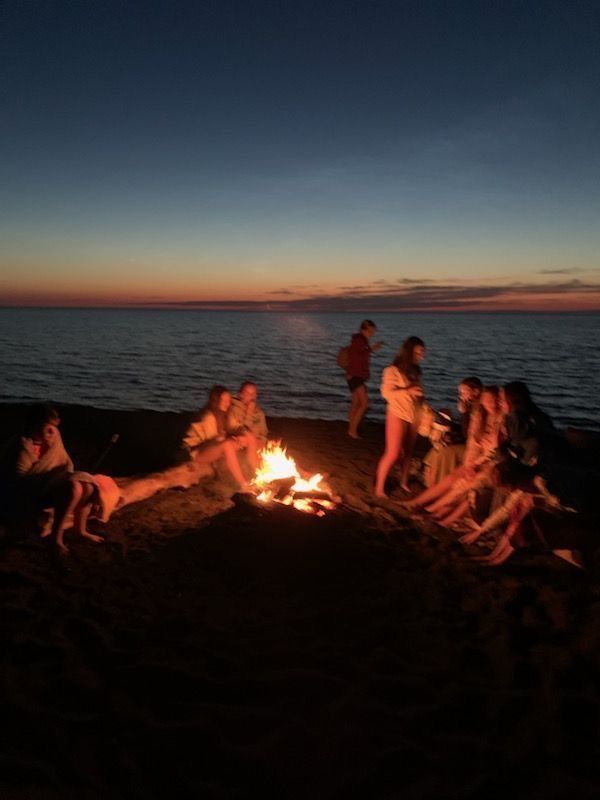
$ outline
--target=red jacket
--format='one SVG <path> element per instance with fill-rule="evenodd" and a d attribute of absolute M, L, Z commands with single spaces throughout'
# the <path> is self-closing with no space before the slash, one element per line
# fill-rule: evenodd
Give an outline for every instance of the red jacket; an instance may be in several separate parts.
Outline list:
<path fill-rule="evenodd" d="M 370 375 L 370 360 L 371 350 L 367 338 L 360 333 L 353 334 L 349 349 L 349 360 L 347 374 L 351 377 L 358 377 L 368 381 Z"/>

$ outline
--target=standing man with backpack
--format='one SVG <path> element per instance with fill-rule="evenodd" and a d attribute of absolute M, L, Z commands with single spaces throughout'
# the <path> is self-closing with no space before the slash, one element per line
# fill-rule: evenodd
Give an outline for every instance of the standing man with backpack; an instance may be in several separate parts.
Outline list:
<path fill-rule="evenodd" d="M 348 435 L 353 438 L 359 438 L 358 427 L 368 409 L 369 401 L 366 384 L 370 376 L 370 354 L 379 350 L 382 345 L 381 341 L 370 346 L 369 341 L 376 331 L 376 324 L 370 320 L 364 320 L 361 324 L 359 332 L 353 335 L 349 347 L 345 348 L 347 355 L 346 377 L 351 394 L 351 401 L 349 415 Z"/>

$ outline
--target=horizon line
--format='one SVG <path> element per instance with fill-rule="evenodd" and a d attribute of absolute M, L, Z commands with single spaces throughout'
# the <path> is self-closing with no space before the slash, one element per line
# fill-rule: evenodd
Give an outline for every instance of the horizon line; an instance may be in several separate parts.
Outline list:
<path fill-rule="evenodd" d="M 273 313 L 282 314 L 289 313 L 316 314 L 320 313 L 333 314 L 422 314 L 426 313 L 447 314 L 567 314 L 579 315 L 600 314 L 600 308 L 562 309 L 517 308 L 513 309 L 502 308 L 498 309 L 482 308 L 425 308 L 421 307 L 396 309 L 383 308 L 353 309 L 331 309 L 278 307 L 274 308 L 260 307 L 253 307 L 247 304 L 233 305 L 226 303 L 213 306 L 183 302 L 170 304 L 166 303 L 98 304 L 79 304 L 57 305 L 27 304 L 20 305 L 0 303 L 0 310 L 103 310 L 112 311 L 116 310 L 155 311 L 199 311 L 213 313 Z"/>

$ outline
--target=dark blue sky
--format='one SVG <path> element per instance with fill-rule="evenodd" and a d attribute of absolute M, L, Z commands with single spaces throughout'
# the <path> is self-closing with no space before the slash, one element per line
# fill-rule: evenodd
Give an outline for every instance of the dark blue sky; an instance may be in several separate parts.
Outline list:
<path fill-rule="evenodd" d="M 5 268 L 0 294 L 72 292 L 82 296 L 157 299 L 263 298 L 275 290 L 334 294 L 347 282 L 429 278 L 460 283 L 539 281 L 543 291 L 550 270 L 565 270 L 586 285 L 598 278 L 600 187 L 600 19 L 597 4 L 585 2 L 272 2 L 19 2 L 2 4 L 0 52 L 2 83 L 0 257 Z"/>

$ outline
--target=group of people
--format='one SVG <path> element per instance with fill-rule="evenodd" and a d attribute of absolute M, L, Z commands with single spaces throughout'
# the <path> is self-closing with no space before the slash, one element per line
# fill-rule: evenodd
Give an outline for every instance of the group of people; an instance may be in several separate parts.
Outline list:
<path fill-rule="evenodd" d="M 466 377 L 458 387 L 459 421 L 453 423 L 450 412 L 434 413 L 424 398 L 421 364 L 425 355 L 425 343 L 417 336 L 406 338 L 393 362 L 382 370 L 381 393 L 386 402 L 385 447 L 375 469 L 373 492 L 378 501 L 390 501 L 387 493 L 389 473 L 396 464 L 401 488 L 405 493 L 403 508 L 412 514 L 425 513 L 443 527 L 460 530 L 462 543 L 470 544 L 488 531 L 504 531 L 487 559 L 491 564 L 502 563 L 517 547 L 534 539 L 570 558 L 598 521 L 593 504 L 598 486 L 586 487 L 592 476 L 569 463 L 565 445 L 549 417 L 535 403 L 523 382 L 484 386 L 477 376 Z M 60 550 L 67 552 L 63 534 L 69 526 L 86 539 L 101 541 L 86 529 L 89 517 L 107 518 L 118 502 L 119 489 L 110 477 L 76 471 L 60 437 L 58 412 L 47 404 L 31 407 L 21 434 L 8 441 L 0 452 L 0 511 L 5 518 L 25 520 L 46 510 L 40 535 L 54 537 Z M 265 414 L 257 402 L 258 386 L 245 380 L 235 398 L 225 386 L 212 386 L 205 406 L 192 418 L 181 445 L 191 465 L 222 464 L 240 493 L 252 493 L 251 483 L 268 436 Z M 348 435 L 360 439 L 359 426 L 368 407 L 367 382 L 370 376 L 370 357 L 383 343 L 370 343 L 377 329 L 372 320 L 365 320 L 352 338 L 347 354 L 346 377 L 351 394 Z M 430 440 L 431 446 L 423 461 L 423 490 L 408 498 L 415 443 L 419 435 Z"/>
<path fill-rule="evenodd" d="M 407 337 L 394 361 L 382 370 L 381 393 L 386 402 L 385 448 L 375 470 L 374 493 L 379 500 L 388 500 L 386 485 L 391 468 L 397 463 L 401 489 L 410 492 L 409 478 L 415 442 L 419 434 L 430 439 L 431 448 L 423 460 L 422 491 L 400 503 L 409 513 L 426 513 L 441 526 L 460 531 L 462 544 L 471 544 L 490 531 L 502 532 L 494 549 L 482 559 L 493 565 L 503 563 L 520 545 L 541 544 L 576 564 L 583 550 L 593 544 L 593 533 L 600 520 L 594 507 L 599 476 L 572 463 L 567 445 L 550 418 L 533 400 L 526 384 L 520 381 L 485 386 L 477 376 L 466 377 L 458 387 L 459 422 L 453 424 L 449 412 L 438 415 L 425 402 L 420 365 L 425 355 L 425 344 L 419 337 Z M 346 376 L 351 395 L 348 434 L 356 439 L 361 416 L 369 405 L 365 382 L 369 376 L 369 358 L 376 348 L 369 345 L 376 328 L 372 320 L 365 320 L 351 341 Z"/>
<path fill-rule="evenodd" d="M 0 449 L 0 520 L 14 532 L 37 528 L 42 537 L 53 537 L 60 552 L 69 553 L 64 539 L 66 530 L 71 528 L 82 537 L 99 543 L 102 538 L 88 531 L 88 520 L 93 517 L 106 521 L 119 502 L 120 490 L 114 480 L 106 475 L 76 471 L 72 460 L 65 448 L 59 428 L 60 420 L 58 412 L 49 404 L 36 404 L 29 409 L 21 432 L 7 441 Z M 257 403 L 257 385 L 246 380 L 235 397 L 223 386 L 214 386 L 210 391 L 207 403 L 192 419 L 181 445 L 186 456 L 193 464 L 206 465 L 221 461 L 241 492 L 251 492 L 245 471 L 251 475 L 256 471 L 259 452 L 267 441 L 268 431 L 264 413 Z M 239 457 L 246 454 L 246 462 L 243 466 Z"/>

